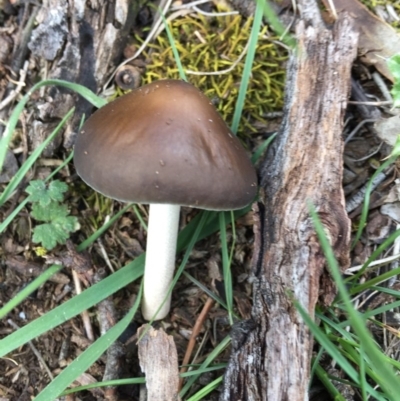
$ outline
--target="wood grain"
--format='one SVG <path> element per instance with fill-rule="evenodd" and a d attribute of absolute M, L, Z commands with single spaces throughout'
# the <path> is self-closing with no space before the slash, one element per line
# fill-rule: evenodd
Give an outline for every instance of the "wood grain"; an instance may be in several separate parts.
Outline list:
<path fill-rule="evenodd" d="M 294 297 L 312 317 L 318 299 L 327 304 L 332 301 L 336 293 L 334 284 L 325 267 L 325 261 L 309 213 L 308 202 L 312 202 L 318 212 L 341 267 L 346 268 L 349 264 L 349 246 L 350 224 L 344 208 L 345 204 L 342 188 L 343 118 L 350 87 L 350 72 L 357 48 L 357 37 L 350 17 L 343 14 L 330 30 L 322 22 L 316 2 L 304 0 L 302 4 L 302 19 L 296 29 L 298 45 L 288 64 L 284 119 L 278 136 L 268 151 L 260 170 L 261 182 L 261 199 L 255 206 L 255 247 L 252 269 L 254 280 L 254 302 L 251 320 L 239 324 L 232 332 L 232 353 L 225 377 L 221 400 L 307 401 L 313 340 L 308 329 L 293 304 Z"/>
<path fill-rule="evenodd" d="M 138 337 L 142 337 L 138 344 L 138 350 L 140 366 L 146 377 L 147 401 L 180 401 L 178 393 L 179 380 L 178 359 L 176 347 L 172 336 L 168 336 L 162 329 L 157 330 L 147 325 L 142 325 L 138 330 Z"/>

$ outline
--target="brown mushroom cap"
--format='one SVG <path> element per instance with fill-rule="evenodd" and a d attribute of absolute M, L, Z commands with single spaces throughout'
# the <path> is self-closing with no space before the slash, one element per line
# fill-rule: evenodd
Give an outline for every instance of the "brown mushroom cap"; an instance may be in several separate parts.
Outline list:
<path fill-rule="evenodd" d="M 115 100 L 94 113 L 86 122 L 77 137 L 74 153 L 74 162 L 78 173 L 85 182 L 99 192 L 111 198 L 129 202 L 171 204 L 196 207 L 213 210 L 227 210 L 241 208 L 250 203 L 256 195 L 257 185 L 256 173 L 240 142 L 232 133 L 206 96 L 193 86 L 185 82 L 177 80 L 163 80 L 149 84 Z"/>

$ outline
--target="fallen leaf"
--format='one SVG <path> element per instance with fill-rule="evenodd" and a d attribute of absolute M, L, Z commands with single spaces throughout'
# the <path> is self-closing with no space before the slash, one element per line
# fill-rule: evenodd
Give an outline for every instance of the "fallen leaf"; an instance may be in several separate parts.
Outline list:
<path fill-rule="evenodd" d="M 385 203 L 390 203 L 399 202 L 400 200 L 400 179 L 397 179 L 393 182 L 396 184 L 392 186 L 385 200 Z"/>
<path fill-rule="evenodd" d="M 358 46 L 360 59 L 368 65 L 374 65 L 380 73 L 393 82 L 394 78 L 387 65 L 386 60 L 396 54 L 400 53 L 400 37 L 392 27 L 372 13 L 362 4 L 357 0 L 332 0 L 337 13 L 346 12 L 350 14 L 354 19 L 355 25 L 359 33 L 359 42 Z M 328 0 L 322 0 L 325 6 L 330 9 Z"/>
<path fill-rule="evenodd" d="M 394 117 L 385 118 L 378 121 L 374 124 L 374 127 L 380 139 L 381 139 L 388 144 L 392 146 L 396 144 L 397 139 L 400 134 L 400 116 L 392 116 Z"/>
<path fill-rule="evenodd" d="M 391 229 L 392 224 L 390 219 L 386 216 L 378 212 L 376 212 L 371 214 L 370 219 L 366 227 L 366 231 L 368 235 L 368 239 L 371 243 L 380 244 L 389 236 Z"/>
<path fill-rule="evenodd" d="M 398 223 L 400 222 L 400 202 L 396 202 L 392 203 L 388 203 L 383 205 L 380 210 L 382 214 L 389 217 L 393 220 Z"/>

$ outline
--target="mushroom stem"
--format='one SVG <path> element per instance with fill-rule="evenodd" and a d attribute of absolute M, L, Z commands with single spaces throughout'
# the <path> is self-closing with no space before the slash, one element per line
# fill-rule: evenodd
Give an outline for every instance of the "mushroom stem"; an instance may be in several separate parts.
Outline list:
<path fill-rule="evenodd" d="M 146 256 L 144 276 L 144 286 L 142 306 L 142 312 L 144 319 L 150 320 L 154 317 L 155 320 L 163 319 L 169 312 L 171 297 L 170 295 L 156 315 L 155 314 L 157 310 L 163 302 L 166 296 L 174 274 L 176 253 L 177 237 L 179 224 L 180 206 L 165 204 L 150 204 L 149 215 Z"/>

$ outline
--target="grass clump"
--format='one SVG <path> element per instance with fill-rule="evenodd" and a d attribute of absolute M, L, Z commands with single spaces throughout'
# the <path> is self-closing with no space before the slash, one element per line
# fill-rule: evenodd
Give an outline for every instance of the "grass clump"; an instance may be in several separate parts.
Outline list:
<path fill-rule="evenodd" d="M 372 399 L 397 401 L 400 388 L 400 381 L 398 376 L 400 365 L 396 359 L 386 354 L 378 339 L 372 335 L 373 327 L 380 329 L 383 325 L 374 319 L 377 315 L 398 307 L 400 302 L 396 301 L 373 310 L 358 310 L 357 303 L 355 297 L 358 293 L 359 283 L 357 276 L 344 280 L 338 264 L 315 209 L 311 206 L 311 214 L 329 269 L 338 288 L 339 294 L 333 305 L 323 310 L 318 308 L 315 315 L 321 322 L 319 326 L 311 319 L 297 302 L 296 305 L 320 347 L 318 355 L 314 358 L 312 370 L 323 384 L 335 400 L 344 400 L 343 391 L 338 391 L 340 386 L 359 394 L 362 400 Z M 393 297 L 400 298 L 400 292 L 377 287 L 373 281 L 363 287 L 363 291 L 382 293 L 389 291 Z M 334 362 L 340 369 L 330 369 L 322 361 L 327 353 Z M 376 279 L 378 283 L 388 278 L 382 275 Z M 392 276 L 399 272 L 392 271 Z"/>

